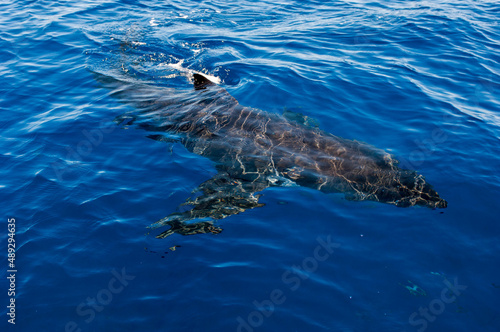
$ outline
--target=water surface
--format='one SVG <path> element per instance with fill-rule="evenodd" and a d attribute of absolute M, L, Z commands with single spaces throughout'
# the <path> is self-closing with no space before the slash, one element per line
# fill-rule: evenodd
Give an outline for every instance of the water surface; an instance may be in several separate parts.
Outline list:
<path fill-rule="evenodd" d="M 17 270 L 16 326 L 7 323 L 5 305 L 2 310 L 2 331 L 65 331 L 76 327 L 86 331 L 500 331 L 500 283 L 498 227 L 500 108 L 500 30 L 498 26 L 499 5 L 493 1 L 377 1 L 285 1 L 202 1 L 112 1 L 65 2 L 61 1 L 22 1 L 1 3 L 0 31 L 1 195 L 3 218 L 16 217 Z M 187 91 L 192 88 L 185 74 L 188 69 L 211 75 L 243 105 L 282 115 L 285 108 L 312 118 L 322 129 L 337 136 L 367 142 L 396 156 L 406 168 L 418 170 L 448 202 L 448 209 L 400 208 L 374 202 L 349 202 L 340 194 L 328 195 L 302 187 L 269 188 L 261 193 L 264 206 L 220 221 L 223 233 L 155 239 L 145 227 L 177 209 L 196 187 L 217 173 L 213 163 L 176 145 L 150 140 L 143 129 L 115 125 L 114 118 L 132 110 L 97 82 L 92 71 Z M 314 258 L 319 239 L 338 244 L 323 262 Z M 1 234 L 6 249 L 6 221 Z M 2 278 L 2 293 L 8 289 L 6 278 Z M 461 285 L 453 294 L 450 284 Z"/>

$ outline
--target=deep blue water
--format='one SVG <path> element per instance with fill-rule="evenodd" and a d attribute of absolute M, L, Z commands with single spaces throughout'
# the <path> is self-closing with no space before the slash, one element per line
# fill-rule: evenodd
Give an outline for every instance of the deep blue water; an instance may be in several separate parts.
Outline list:
<path fill-rule="evenodd" d="M 500 27 L 500 5 L 494 1 L 232 1 L 86 1 L 22 1 L 0 3 L 0 128 L 0 179 L 2 270 L 7 271 L 7 218 L 16 219 L 16 325 L 7 323 L 8 280 L 2 276 L 1 331 L 279 331 L 500 331 L 500 252 L 498 206 L 500 183 Z M 160 240 L 149 233 L 148 225 L 175 211 L 199 184 L 216 174 L 213 162 L 189 152 L 179 144 L 166 144 L 149 139 L 146 132 L 135 127 L 117 126 L 112 119 L 132 109 L 97 83 L 93 72 L 121 76 L 159 86 L 191 87 L 183 74 L 188 70 L 210 73 L 242 104 L 278 114 L 287 108 L 315 120 L 323 130 L 345 138 L 367 142 L 396 156 L 405 167 L 419 171 L 448 202 L 448 209 L 402 208 L 374 202 L 348 202 L 342 194 L 325 194 L 301 187 L 269 188 L 262 192 L 263 206 L 216 222 L 225 230 L 217 235 L 173 236 Z M 336 242 L 333 253 L 322 249 L 319 261 L 318 240 Z M 115 273 L 129 275 L 120 283 Z"/>

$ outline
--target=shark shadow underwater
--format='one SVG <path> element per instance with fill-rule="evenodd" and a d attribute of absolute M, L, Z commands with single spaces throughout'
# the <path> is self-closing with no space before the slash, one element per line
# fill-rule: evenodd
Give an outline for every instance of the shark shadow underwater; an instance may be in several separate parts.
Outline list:
<path fill-rule="evenodd" d="M 182 205 L 191 207 L 183 212 L 174 212 L 149 227 L 154 228 L 170 226 L 156 238 L 164 238 L 174 233 L 185 235 L 205 233 L 219 233 L 223 230 L 212 222 L 264 205 L 259 200 L 259 193 L 268 187 L 298 185 L 329 193 L 344 193 L 348 200 L 368 200 L 392 204 L 400 207 L 423 206 L 431 208 L 446 208 L 447 204 L 417 171 L 399 168 L 398 161 L 389 154 L 368 144 L 338 137 L 314 127 L 307 126 L 297 121 L 291 121 L 283 116 L 240 105 L 227 91 L 200 74 L 192 74 L 194 90 L 183 91 L 140 83 L 129 82 L 100 74 L 96 74 L 97 80 L 104 86 L 112 90 L 111 94 L 127 104 L 134 106 L 135 110 L 118 117 L 116 122 L 137 127 L 152 132 L 148 137 L 160 141 L 181 143 L 188 151 L 210 159 L 216 163 L 217 174 L 195 189 L 196 196 L 188 199 Z"/>

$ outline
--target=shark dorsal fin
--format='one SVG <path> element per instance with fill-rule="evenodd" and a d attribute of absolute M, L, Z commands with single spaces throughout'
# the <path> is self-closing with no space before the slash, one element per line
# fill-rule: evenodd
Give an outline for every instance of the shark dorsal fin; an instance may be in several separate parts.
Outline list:
<path fill-rule="evenodd" d="M 215 86 L 216 84 L 211 81 L 207 78 L 200 74 L 194 73 L 193 76 L 193 80 L 194 88 L 197 90 L 205 89 L 210 86 Z"/>

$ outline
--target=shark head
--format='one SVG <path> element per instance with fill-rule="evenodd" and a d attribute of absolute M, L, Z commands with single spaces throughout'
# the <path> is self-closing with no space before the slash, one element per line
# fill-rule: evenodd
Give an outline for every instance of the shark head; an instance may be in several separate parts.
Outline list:
<path fill-rule="evenodd" d="M 438 193 L 434 190 L 430 184 L 426 182 L 423 176 L 411 170 L 399 170 L 388 182 L 386 185 L 380 186 L 374 191 L 372 199 L 382 202 L 393 204 L 399 207 L 422 206 L 432 208 L 447 208 L 447 201 L 441 198 Z"/>
<path fill-rule="evenodd" d="M 359 143 L 357 149 L 351 148 L 349 154 L 343 153 L 336 156 L 332 154 L 327 157 L 323 154 L 318 154 L 318 158 L 302 163 L 301 167 L 295 166 L 282 173 L 299 185 L 314 188 L 327 193 L 341 192 L 345 194 L 346 199 L 356 201 L 370 200 L 394 205 L 400 207 L 422 206 L 430 208 L 447 208 L 447 203 L 433 188 L 425 179 L 424 176 L 413 170 L 398 168 L 399 162 L 390 155 L 384 152 Z"/>

